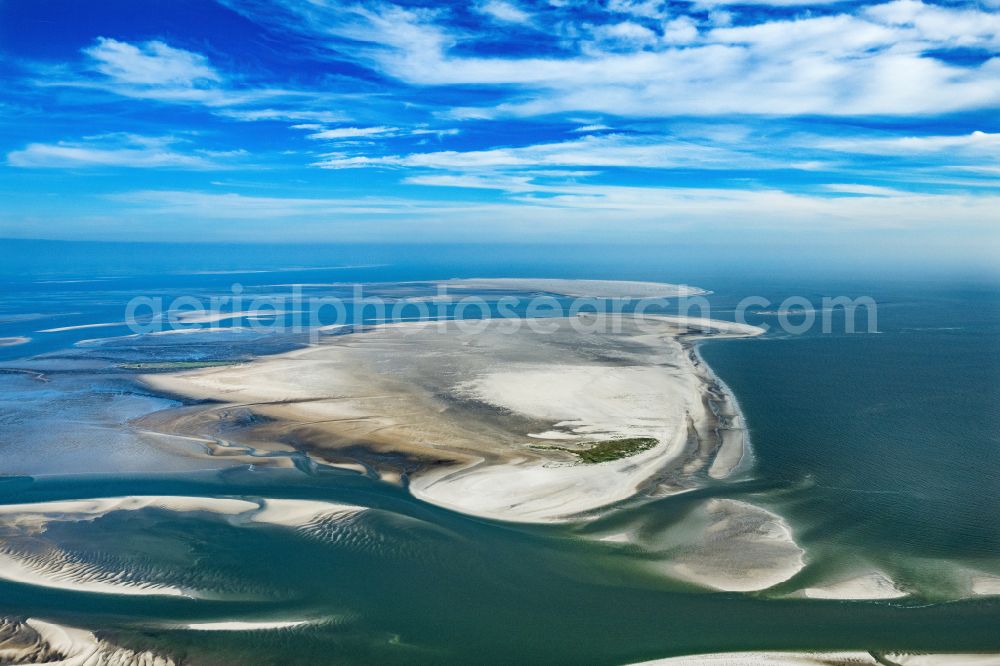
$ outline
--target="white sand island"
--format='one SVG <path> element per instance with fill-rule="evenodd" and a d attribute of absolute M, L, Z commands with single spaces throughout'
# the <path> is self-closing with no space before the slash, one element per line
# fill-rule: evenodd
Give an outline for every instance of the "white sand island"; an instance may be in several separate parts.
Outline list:
<path fill-rule="evenodd" d="M 566 521 L 632 497 L 641 487 L 662 494 L 695 486 L 694 473 L 711 469 L 712 477 L 723 478 L 743 459 L 743 432 L 732 397 L 692 350 L 695 341 L 709 337 L 743 337 L 763 332 L 755 327 L 702 319 L 585 315 L 544 320 L 545 333 L 505 319 L 477 321 L 471 330 L 457 322 L 426 322 L 380 325 L 361 332 L 327 337 L 314 346 L 244 364 L 143 377 L 149 385 L 172 394 L 224 403 L 205 407 L 213 416 L 165 425 L 189 435 L 238 406 L 270 420 L 266 426 L 240 434 L 255 447 L 266 448 L 268 441 L 289 441 L 326 462 L 360 462 L 389 477 L 403 474 L 413 495 L 434 504 L 483 517 L 530 522 Z M 602 293 L 638 292 L 630 283 L 628 289 L 607 286 Z M 560 286 L 539 281 L 550 291 Z"/>

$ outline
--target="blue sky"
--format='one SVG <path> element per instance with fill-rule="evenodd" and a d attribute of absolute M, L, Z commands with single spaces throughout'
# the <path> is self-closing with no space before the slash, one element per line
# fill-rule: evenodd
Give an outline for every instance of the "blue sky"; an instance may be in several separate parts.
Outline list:
<path fill-rule="evenodd" d="M 231 241 L 623 241 L 656 243 L 695 238 L 732 242 L 897 244 L 983 258 L 997 250 L 1000 185 L 1000 2 L 971 3 L 889 2 L 807 2 L 803 0 L 660 2 L 649 0 L 488 0 L 457 4 L 252 0 L 244 2 L 104 0 L 95 3 L 7 0 L 0 4 L 0 193 L 0 236 L 30 238 Z"/>

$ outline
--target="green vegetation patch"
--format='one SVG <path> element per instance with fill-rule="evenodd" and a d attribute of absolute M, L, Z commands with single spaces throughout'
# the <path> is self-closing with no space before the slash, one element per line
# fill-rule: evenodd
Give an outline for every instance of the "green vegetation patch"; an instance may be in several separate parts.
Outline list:
<path fill-rule="evenodd" d="M 550 450 L 559 450 L 574 454 L 580 458 L 581 462 L 588 464 L 593 464 L 617 460 L 635 455 L 653 448 L 658 444 L 658 440 L 650 437 L 635 437 L 605 440 L 596 442 L 587 449 L 578 450 L 564 447 L 552 446 L 533 445 L 532 448 Z"/>

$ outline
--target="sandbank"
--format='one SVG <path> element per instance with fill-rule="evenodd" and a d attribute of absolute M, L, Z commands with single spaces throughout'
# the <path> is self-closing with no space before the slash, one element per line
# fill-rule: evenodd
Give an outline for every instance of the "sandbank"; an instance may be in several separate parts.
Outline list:
<path fill-rule="evenodd" d="M 666 658 L 638 663 L 630 666 L 862 666 L 866 665 L 879 666 L 879 662 L 868 652 L 824 652 L 820 653 L 800 652 L 775 652 L 745 652 L 715 653 Z"/>
<path fill-rule="evenodd" d="M 296 620 L 292 621 L 226 621 L 199 623 L 190 623 L 179 626 L 180 628 L 197 631 L 253 631 L 274 630 L 297 627 L 310 624 L 310 620 Z"/>
<path fill-rule="evenodd" d="M 788 525 L 779 515 L 747 502 L 714 498 L 701 505 L 679 525 L 673 526 L 662 535 L 649 537 L 639 544 L 663 554 L 661 560 L 652 566 L 672 577 L 720 591 L 746 592 L 763 590 L 790 579 L 805 566 L 803 549 L 798 546 Z M 689 535 L 693 532 L 699 535 L 692 540 Z M 673 536 L 672 531 L 684 536 Z"/>
<path fill-rule="evenodd" d="M 166 496 L 130 496 L 6 505 L 0 505 L 0 527 L 17 535 L 41 535 L 49 521 L 91 521 L 114 511 L 135 511 L 149 508 L 177 512 L 209 512 L 224 516 L 232 525 L 269 524 L 306 530 L 322 522 L 349 517 L 364 511 L 364 507 L 311 500 L 268 499 L 256 501 L 226 498 Z M 198 592 L 172 586 L 128 580 L 117 572 L 103 570 L 75 560 L 54 545 L 40 549 L 36 546 L 26 551 L 17 550 L 8 536 L 7 543 L 0 548 L 0 579 L 37 586 L 81 592 L 124 595 L 184 596 L 191 597 L 198 596 Z"/>
<path fill-rule="evenodd" d="M 455 322 L 424 322 L 386 325 L 326 339 L 310 347 L 233 366 L 144 376 L 144 381 L 156 389 L 192 398 L 221 401 L 295 427 L 295 437 L 311 454 L 328 462 L 344 462 L 337 449 L 346 449 L 361 462 L 366 462 L 363 449 L 405 458 L 410 490 L 417 497 L 434 504 L 483 517 L 530 522 L 564 521 L 630 497 L 675 462 L 685 464 L 685 479 L 694 470 L 711 466 L 722 442 L 706 400 L 709 387 L 719 389 L 719 383 L 689 351 L 694 339 L 761 332 L 698 319 L 655 317 L 640 320 L 624 316 L 607 330 L 579 330 L 579 319 L 555 318 L 544 323 L 555 330 L 541 334 L 523 325 L 513 332 L 505 320 L 483 320 L 473 332 Z M 632 437 L 656 438 L 658 444 L 648 451 L 595 465 L 581 464 L 571 452 L 601 441 Z M 560 448 L 539 446 L 538 434 L 560 441 Z M 743 456 L 740 451 L 728 454 L 721 468 L 729 468 Z"/>
<path fill-rule="evenodd" d="M 474 291 L 495 290 L 526 292 L 537 292 L 575 297 L 610 298 L 646 298 L 690 296 L 708 294 L 705 290 L 685 285 L 636 281 L 586 280 L 539 278 L 467 278 L 447 280 L 435 283 L 440 287 Z"/>
<path fill-rule="evenodd" d="M 801 592 L 805 597 L 823 599 L 845 599 L 866 600 L 891 599 L 907 596 L 907 592 L 899 589 L 896 585 L 887 575 L 880 571 L 874 571 L 862 575 L 840 580 L 821 586 L 805 588 Z"/>
<path fill-rule="evenodd" d="M 24 663 L 49 664 L 61 666 L 174 666 L 174 661 L 168 657 L 157 655 L 149 651 L 137 652 L 97 638 L 91 631 L 31 618 L 23 621 L 0 618 L 0 659 L 5 663 L 19 664 Z"/>

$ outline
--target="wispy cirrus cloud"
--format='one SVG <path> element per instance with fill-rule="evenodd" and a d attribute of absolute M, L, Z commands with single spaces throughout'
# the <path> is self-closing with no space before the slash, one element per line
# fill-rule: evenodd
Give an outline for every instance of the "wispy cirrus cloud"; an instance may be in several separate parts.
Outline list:
<path fill-rule="evenodd" d="M 989 133 L 977 130 L 967 134 L 882 137 L 872 137 L 862 136 L 825 138 L 818 141 L 818 145 L 829 150 L 862 154 L 898 156 L 923 155 L 945 152 L 953 156 L 963 155 L 988 156 L 1000 162 L 1000 133 Z"/>
<path fill-rule="evenodd" d="M 601 132 L 569 140 L 483 150 L 442 150 L 401 154 L 379 154 L 379 147 L 363 146 L 327 154 L 313 165 L 328 169 L 384 168 L 405 171 L 405 183 L 513 191 L 543 190 L 552 183 L 539 181 L 536 176 L 582 178 L 634 169 L 671 171 L 682 170 L 714 171 L 733 175 L 757 179 L 770 172 L 826 173 L 833 179 L 878 180 L 872 187 L 885 188 L 887 183 L 918 183 L 939 188 L 955 187 L 998 188 L 1000 183 L 985 179 L 957 181 L 946 173 L 956 170 L 985 174 L 995 173 L 1000 160 L 996 135 L 977 131 L 964 135 L 938 135 L 902 137 L 868 133 L 839 136 L 778 132 L 738 125 L 700 126 L 680 123 L 670 134 L 645 132 Z M 877 170 L 871 166 L 873 156 L 879 159 Z M 766 153 L 760 150 L 761 145 L 768 145 Z"/>
<path fill-rule="evenodd" d="M 993 48 L 997 42 L 996 14 L 985 10 L 937 7 L 913 0 L 897 0 L 855 12 L 852 7 L 830 15 L 783 18 L 766 17 L 734 27 L 719 27 L 704 19 L 688 17 L 685 33 L 691 42 L 680 47 L 652 22 L 582 23 L 556 36 L 564 56 L 510 55 L 469 55 L 478 36 L 450 29 L 443 21 L 444 13 L 386 5 L 297 9 L 297 4 L 284 5 L 284 11 L 300 17 L 300 23 L 289 29 L 308 30 L 332 40 L 348 39 L 365 45 L 355 50 L 357 59 L 385 74 L 413 85 L 497 85 L 514 87 L 507 101 L 493 107 L 457 108 L 460 117 L 523 116 L 578 111 L 594 111 L 625 116 L 712 115 L 736 113 L 793 115 L 802 114 L 847 115 L 885 114 L 910 115 L 983 108 L 1000 103 L 1000 59 L 958 64 L 927 55 L 931 51 L 955 46 Z"/>
<path fill-rule="evenodd" d="M 89 137 L 76 141 L 62 141 L 55 143 L 32 143 L 21 149 L 9 152 L 7 156 L 7 165 L 25 168 L 78 168 L 99 167 L 162 168 L 194 170 L 213 170 L 239 167 L 239 159 L 245 157 L 244 151 L 215 151 L 190 147 L 188 140 L 182 140 L 175 137 L 152 137 L 130 134 L 113 134 Z"/>
<path fill-rule="evenodd" d="M 297 89 L 248 81 L 218 68 L 203 54 L 173 46 L 159 40 L 134 43 L 99 36 L 93 44 L 81 49 L 84 61 L 77 71 L 61 69 L 55 75 L 35 80 L 37 86 L 73 89 L 96 90 L 122 97 L 159 103 L 200 107 L 220 116 L 246 121 L 258 120 L 341 122 L 350 116 L 332 107 L 341 101 L 342 95 L 310 89 Z"/>
<path fill-rule="evenodd" d="M 349 115 L 336 111 L 299 109 L 293 108 L 282 109 L 268 108 L 236 109 L 216 109 L 215 114 L 225 117 L 248 122 L 261 121 L 273 121 L 331 123 L 342 122 L 349 119 Z"/>
<path fill-rule="evenodd" d="M 400 129 L 395 127 L 376 126 L 374 127 L 344 127 L 332 129 L 322 129 L 308 135 L 308 138 L 320 140 L 363 138 L 396 133 Z"/>
<path fill-rule="evenodd" d="M 544 234 L 547 228 L 606 230 L 762 227 L 784 229 L 936 228 L 942 236 L 954 225 L 983 230 L 993 223 L 1000 164 L 1000 47 L 997 0 L 970 4 L 891 0 L 867 3 L 809 0 L 536 2 L 527 0 L 478 0 L 474 3 L 221 0 L 231 11 L 158 8 L 176 18 L 121 33 L 110 9 L 94 5 L 89 30 L 48 50 L 40 27 L 33 47 L 3 58 L 15 76 L 0 97 L 9 138 L 0 150 L 26 216 L 59 204 L 31 196 L 32 187 L 59 191 L 63 168 L 92 181 L 96 215 L 134 219 L 150 228 L 176 218 L 197 229 L 238 236 L 246 224 L 273 238 L 301 225 L 319 236 L 326 229 L 395 236 L 404 228 L 460 233 Z M 244 168 L 239 179 L 193 172 L 171 180 L 167 192 L 148 189 L 159 177 L 148 170 L 223 171 L 252 163 L 267 174 Z M 189 30 L 192 17 L 217 22 Z"/>
<path fill-rule="evenodd" d="M 136 210 L 163 215 L 173 215 L 191 219 L 272 219 L 315 218 L 319 216 L 337 216 L 360 215 L 370 216 L 403 215 L 414 213 L 414 203 L 406 199 L 380 196 L 331 198 L 327 197 L 297 197 L 265 196 L 228 192 L 222 193 L 182 190 L 141 190 L 110 195 L 106 199 L 132 206 Z M 439 202 L 425 202 L 419 208 L 428 212 L 439 212 L 464 206 L 443 200 Z"/>
<path fill-rule="evenodd" d="M 894 190 L 832 185 L 823 193 L 805 194 L 765 188 L 736 189 L 589 185 L 565 183 L 530 192 L 513 191 L 508 202 L 458 202 L 444 198 L 411 200 L 384 197 L 332 199 L 328 198 L 272 197 L 239 194 L 180 191 L 140 191 L 115 195 L 112 200 L 129 205 L 137 213 L 167 216 L 177 220 L 325 219 L 328 224 L 348 222 L 361 216 L 389 220 L 392 227 L 407 223 L 448 235 L 461 227 L 496 238 L 527 229 L 532 236 L 557 235 L 571 213 L 575 230 L 607 237 L 610 224 L 628 224 L 630 229 L 744 229 L 749 225 L 759 230 L 797 232 L 808 230 L 839 231 L 910 228 L 936 229 L 943 214 L 952 216 L 952 230 L 972 230 L 981 235 L 1000 223 L 1000 196 L 959 194 L 940 196 Z M 444 187 L 454 186 L 454 182 L 444 181 L 434 184 Z"/>
<path fill-rule="evenodd" d="M 745 168 L 815 168 L 812 164 L 767 158 L 737 147 L 716 145 L 703 139 L 700 143 L 696 138 L 639 135 L 604 134 L 586 136 L 575 140 L 487 150 L 459 151 L 452 150 L 381 156 L 355 156 L 336 154 L 317 162 L 316 166 L 325 168 L 390 167 L 410 167 L 457 170 L 511 168 L 570 167 L 682 168 L 688 167 L 726 169 Z"/>
<path fill-rule="evenodd" d="M 335 144 L 348 144 L 352 145 L 369 144 L 381 140 L 402 137 L 434 136 L 439 139 L 444 137 L 458 134 L 460 130 L 456 128 L 434 128 L 423 126 L 405 128 L 388 126 L 355 127 L 351 126 L 331 128 L 326 128 L 323 124 L 309 123 L 291 126 L 296 129 L 309 130 L 308 139 Z M 338 153 L 325 155 L 331 159 L 341 155 Z"/>

